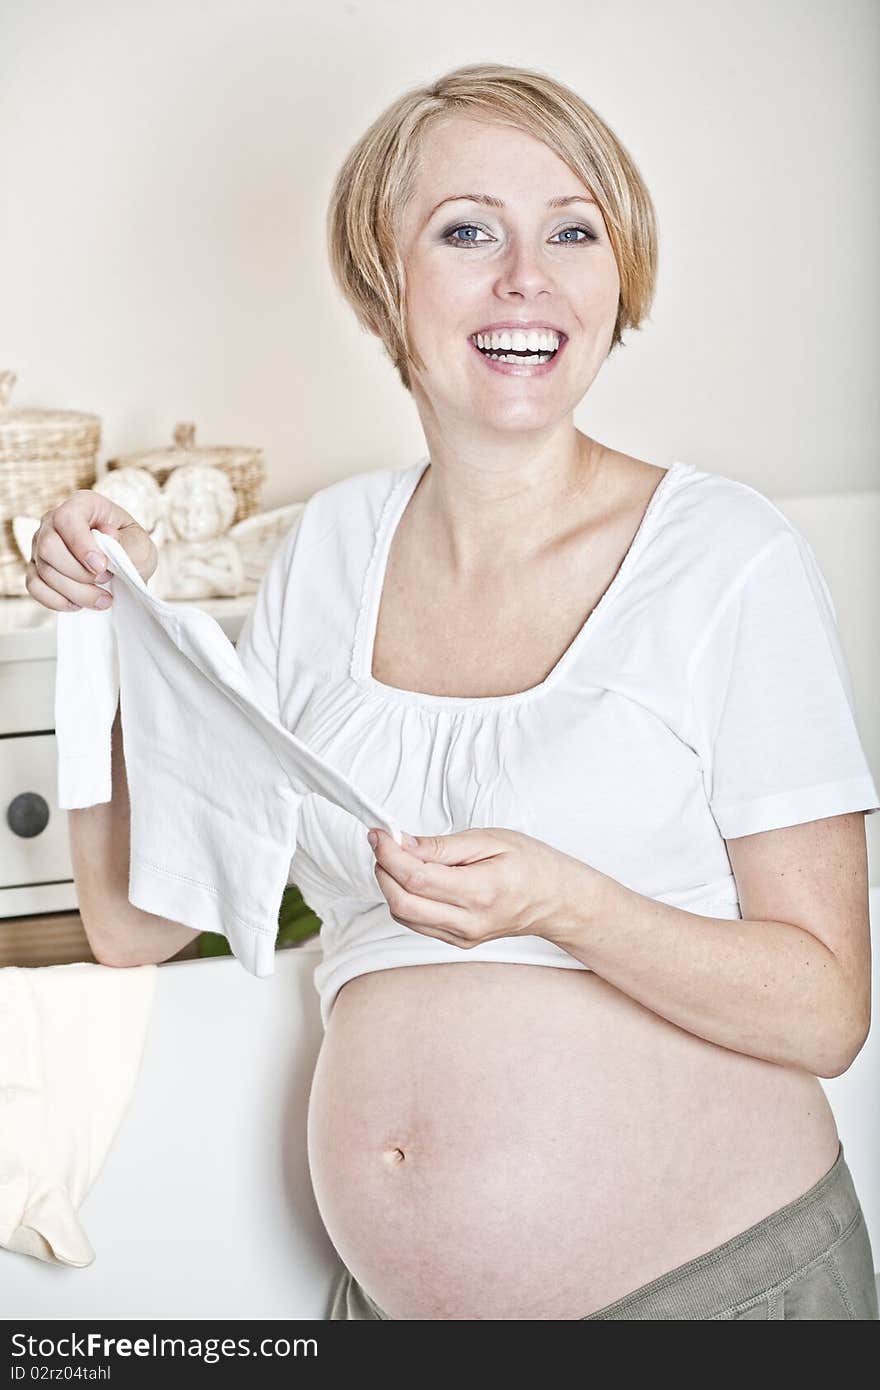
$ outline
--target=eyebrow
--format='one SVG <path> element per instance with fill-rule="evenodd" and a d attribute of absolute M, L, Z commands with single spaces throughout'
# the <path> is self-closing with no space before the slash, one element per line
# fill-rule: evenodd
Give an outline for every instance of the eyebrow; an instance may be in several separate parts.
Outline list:
<path fill-rule="evenodd" d="M 506 205 L 499 199 L 489 194 L 471 193 L 462 195 L 452 195 L 444 199 L 434 207 L 429 215 L 429 219 L 445 203 L 455 201 L 469 201 L 503 209 Z M 581 202 L 598 206 L 593 198 L 580 195 L 562 195 L 548 199 L 547 208 L 556 208 L 563 207 L 575 202 Z"/>

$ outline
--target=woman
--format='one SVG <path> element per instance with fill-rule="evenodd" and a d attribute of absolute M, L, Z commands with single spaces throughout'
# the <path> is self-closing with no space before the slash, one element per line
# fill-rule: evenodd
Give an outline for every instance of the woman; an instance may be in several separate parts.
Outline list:
<path fill-rule="evenodd" d="M 332 269 L 363 324 L 380 337 L 418 409 L 429 453 L 416 467 L 359 474 L 314 494 L 303 511 L 289 570 L 274 565 L 238 641 L 240 654 L 284 720 L 383 802 L 415 837 L 403 848 L 381 833 L 372 857 L 362 826 L 318 798 L 307 799 L 291 875 L 322 919 L 324 958 L 316 973 L 326 1029 L 309 1100 L 309 1158 L 318 1208 L 344 1264 L 331 1317 L 409 1319 L 878 1318 L 871 1245 L 820 1077 L 840 1075 L 860 1051 L 870 1023 L 865 812 L 879 809 L 854 719 L 827 589 L 806 542 L 760 492 L 679 462 L 667 470 L 602 445 L 576 429 L 572 415 L 623 332 L 645 320 L 655 284 L 656 244 L 651 199 L 622 144 L 580 97 L 542 73 L 478 64 L 401 97 L 351 150 L 334 188 L 329 221 Z"/>

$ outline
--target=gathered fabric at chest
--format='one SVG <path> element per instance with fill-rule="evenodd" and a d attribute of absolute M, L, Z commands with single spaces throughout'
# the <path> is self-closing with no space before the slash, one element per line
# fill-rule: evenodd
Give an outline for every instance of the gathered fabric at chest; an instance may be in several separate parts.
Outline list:
<path fill-rule="evenodd" d="M 279 637 L 280 716 L 283 723 L 378 802 L 411 834 L 442 836 L 473 828 L 510 828 L 533 836 L 650 896 L 720 916 L 739 916 L 736 888 L 722 836 L 708 806 L 701 759 L 686 738 L 688 628 L 675 632 L 674 596 L 649 562 L 639 575 L 637 561 L 650 546 L 651 531 L 643 526 L 608 592 L 542 684 L 514 695 L 456 698 L 395 688 L 373 678 L 371 668 L 377 615 L 391 535 L 424 464 L 410 469 L 357 476 L 318 493 L 306 509 L 285 592 L 283 629 Z M 321 920 L 324 958 L 315 975 L 326 1021 L 340 983 L 365 969 L 432 961 L 509 960 L 587 968 L 552 943 L 534 937 L 502 938 L 465 953 L 392 920 L 374 874 L 374 858 L 361 828 L 327 802 L 306 798 L 290 875 Z M 690 470 L 682 465 L 663 480 L 669 493 Z M 645 518 L 649 523 L 665 499 L 658 490 Z M 344 512 L 344 529 L 330 520 Z"/>

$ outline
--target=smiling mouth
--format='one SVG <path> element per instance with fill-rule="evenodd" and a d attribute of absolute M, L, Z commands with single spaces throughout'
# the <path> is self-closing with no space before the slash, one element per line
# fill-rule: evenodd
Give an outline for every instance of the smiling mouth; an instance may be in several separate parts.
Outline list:
<path fill-rule="evenodd" d="M 526 365 L 543 365 L 552 361 L 567 340 L 563 335 L 559 335 L 559 340 L 555 348 L 546 350 L 534 349 L 502 349 L 481 347 L 475 340 L 474 336 L 470 337 L 469 342 L 488 360 L 503 363 Z"/>
<path fill-rule="evenodd" d="M 551 350 L 528 349 L 493 349 L 481 348 L 474 340 L 472 336 L 468 338 L 469 345 L 480 354 L 491 371 L 510 377 L 525 379 L 549 374 L 555 366 L 555 362 L 567 344 L 567 337 L 560 335 L 557 347 Z"/>

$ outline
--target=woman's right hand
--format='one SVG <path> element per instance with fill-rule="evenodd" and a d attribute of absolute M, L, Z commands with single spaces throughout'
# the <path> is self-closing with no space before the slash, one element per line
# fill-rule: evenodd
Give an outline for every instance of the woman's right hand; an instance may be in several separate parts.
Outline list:
<path fill-rule="evenodd" d="M 97 547 L 89 531 L 93 528 L 110 535 L 121 544 L 145 582 L 153 575 L 158 561 L 158 550 L 147 532 L 122 508 L 101 493 L 83 488 L 44 514 L 32 541 L 32 557 L 27 566 L 25 584 L 30 595 L 43 606 L 58 611 L 78 610 L 85 607 L 104 608 L 113 600 L 109 590 L 98 585 L 111 577 L 105 566 L 103 551 L 93 557 L 96 569 L 91 567 L 88 556 Z"/>

